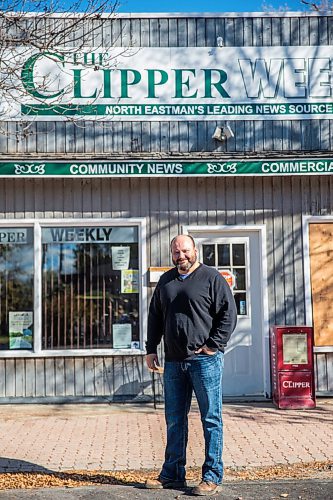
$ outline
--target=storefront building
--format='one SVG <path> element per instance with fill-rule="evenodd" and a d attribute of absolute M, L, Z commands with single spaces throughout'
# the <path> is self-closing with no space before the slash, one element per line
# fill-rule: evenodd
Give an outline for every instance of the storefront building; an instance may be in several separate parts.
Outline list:
<path fill-rule="evenodd" d="M 102 18 L 94 40 L 79 51 L 58 48 L 51 53 L 20 52 L 22 101 L 7 99 L 2 107 L 0 145 L 0 402 L 149 401 L 153 397 L 152 377 L 145 367 L 144 350 L 149 300 L 160 273 L 170 265 L 169 240 L 179 232 L 191 234 L 197 241 L 201 261 L 222 271 L 232 287 L 238 310 L 238 324 L 227 350 L 225 360 L 224 393 L 227 398 L 270 398 L 269 328 L 273 325 L 308 325 L 314 327 L 317 395 L 333 395 L 333 136 L 332 73 L 333 17 L 329 15 L 298 13 L 212 15 L 122 15 Z M 163 384 L 159 378 L 154 385 L 158 396 L 162 398 Z M 27 123 L 29 127 L 25 137 L 20 133 Z"/>

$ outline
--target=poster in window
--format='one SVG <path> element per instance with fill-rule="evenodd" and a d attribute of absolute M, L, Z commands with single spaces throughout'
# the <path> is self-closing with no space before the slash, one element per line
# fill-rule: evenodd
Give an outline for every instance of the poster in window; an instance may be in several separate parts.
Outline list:
<path fill-rule="evenodd" d="M 17 311 L 13 312 L 9 312 L 9 349 L 32 349 L 32 335 L 33 315 L 32 311 Z"/>
<path fill-rule="evenodd" d="M 130 270 L 122 270 L 121 275 L 121 293 L 139 293 L 139 275 L 138 270 L 128 269 Z"/>
<path fill-rule="evenodd" d="M 112 326 L 113 336 L 113 348 L 118 349 L 126 349 L 131 348 L 132 338 L 132 325 L 130 324 L 115 324 Z"/>
<path fill-rule="evenodd" d="M 112 247 L 112 266 L 113 270 L 126 270 L 129 268 L 130 256 L 130 247 L 114 247 L 116 246 Z"/>

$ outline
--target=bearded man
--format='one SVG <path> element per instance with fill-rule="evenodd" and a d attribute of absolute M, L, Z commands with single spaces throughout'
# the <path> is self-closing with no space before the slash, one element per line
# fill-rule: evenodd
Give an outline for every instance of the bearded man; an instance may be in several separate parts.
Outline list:
<path fill-rule="evenodd" d="M 167 441 L 164 464 L 158 478 L 146 481 L 146 488 L 179 488 L 186 487 L 186 451 L 188 436 L 188 415 L 194 390 L 200 411 L 205 443 L 205 459 L 202 469 L 202 481 L 191 490 L 194 495 L 211 495 L 218 492 L 223 478 L 223 463 L 222 459 L 223 437 L 222 406 L 222 378 L 224 362 L 224 350 L 236 324 L 237 314 L 235 302 L 228 284 L 217 270 L 200 263 L 198 259 L 198 252 L 192 237 L 188 235 L 179 235 L 172 239 L 170 246 L 174 268 L 162 275 L 153 295 L 149 308 L 146 364 L 150 370 L 158 370 L 159 362 L 157 348 L 163 336 L 165 355 L 164 382 L 165 402 L 165 415 L 167 430 Z"/>

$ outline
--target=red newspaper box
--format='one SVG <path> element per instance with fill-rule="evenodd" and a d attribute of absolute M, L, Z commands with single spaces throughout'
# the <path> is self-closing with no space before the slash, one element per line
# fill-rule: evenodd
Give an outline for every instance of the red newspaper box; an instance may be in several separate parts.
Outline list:
<path fill-rule="evenodd" d="M 314 368 L 313 343 L 313 328 L 306 326 L 273 326 L 270 332 L 271 366 L 272 384 L 272 391 L 273 401 L 276 406 L 281 409 L 293 409 L 314 408 L 316 404 L 315 399 Z"/>

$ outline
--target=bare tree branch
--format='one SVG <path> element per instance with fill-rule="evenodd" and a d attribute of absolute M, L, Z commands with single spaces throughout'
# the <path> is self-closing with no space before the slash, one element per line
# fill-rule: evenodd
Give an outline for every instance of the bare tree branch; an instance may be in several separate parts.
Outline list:
<path fill-rule="evenodd" d="M 58 53 L 69 54 L 74 53 L 79 54 L 82 49 L 92 47 L 96 52 L 100 47 L 104 50 L 110 49 L 111 35 L 108 39 L 110 45 L 106 45 L 102 35 L 104 31 L 110 33 L 112 22 L 116 20 L 116 12 L 119 5 L 119 0 L 75 0 L 70 4 L 61 4 L 62 0 L 0 0 L 0 121 L 7 118 L 8 106 L 12 103 L 20 105 L 29 92 L 28 88 L 18 84 L 22 79 L 24 64 L 33 54 L 40 54 L 54 64 L 60 64 Z M 50 85 L 56 87 L 55 77 L 46 73 L 34 84 L 34 101 L 44 103 L 44 99 L 39 99 L 39 95 L 44 95 Z M 15 136 L 30 134 L 31 122 L 22 120 L 23 126 L 16 127 Z M 61 100 L 59 96 L 59 102 L 53 101 L 53 105 L 58 104 L 57 108 L 61 115 Z M 3 126 L 0 133 L 6 133 L 9 127 Z M 88 65 L 84 60 L 80 60 L 80 66 Z M 66 94 L 70 89 L 63 88 L 61 93 Z M 75 122 L 75 116 L 68 118 Z M 90 69 L 93 63 L 89 61 Z M 113 36 L 113 45 L 115 40 Z"/>

